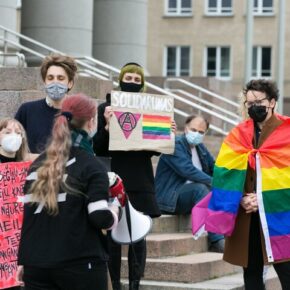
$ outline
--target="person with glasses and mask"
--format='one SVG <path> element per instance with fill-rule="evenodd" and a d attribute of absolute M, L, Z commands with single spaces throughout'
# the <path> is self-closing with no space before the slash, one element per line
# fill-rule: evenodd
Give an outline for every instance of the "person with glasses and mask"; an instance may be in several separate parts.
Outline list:
<path fill-rule="evenodd" d="M 204 137 L 209 127 L 209 123 L 203 116 L 198 116 L 190 115 L 185 122 L 184 134 L 175 138 L 175 150 L 174 155 L 162 154 L 159 160 L 155 178 L 157 203 L 162 212 L 166 214 L 190 214 L 193 206 L 210 192 L 214 163 L 214 159 L 203 143 Z M 210 251 L 219 252 L 223 252 L 224 248 L 224 237 L 210 232 L 208 236 L 209 247 Z"/>
<path fill-rule="evenodd" d="M 74 81 L 77 70 L 77 66 L 75 61 L 73 58 L 66 56 L 57 54 L 53 54 L 46 57 L 43 61 L 40 69 L 42 80 L 43 80 L 46 94 L 46 98 L 25 103 L 21 105 L 16 113 L 15 117 L 23 126 L 26 131 L 30 150 L 33 153 L 39 153 L 43 151 L 49 137 L 50 137 L 55 115 L 59 112 L 63 99 L 72 88 L 74 84 Z"/>
<path fill-rule="evenodd" d="M 110 94 L 107 94 L 106 101 L 98 107 L 98 129 L 94 139 L 94 149 L 97 156 L 107 156 L 111 157 L 111 170 L 118 174 L 122 179 L 130 201 L 135 209 L 153 218 L 161 215 L 155 198 L 154 175 L 152 166 L 151 157 L 160 154 L 156 152 L 143 150 L 139 151 L 109 151 L 109 125 L 113 112 L 111 106 Z M 146 261 L 146 240 L 142 238 L 139 242 L 129 245 L 128 257 L 129 271 L 129 290 L 138 290 L 140 281 L 144 272 Z M 145 92 L 145 83 L 143 67 L 136 63 L 128 63 L 123 66 L 119 75 L 119 90 L 127 92 Z M 110 253 L 109 267 L 112 284 L 114 290 L 121 290 L 120 278 L 121 260 L 121 245 L 114 242 L 108 233 L 109 245 L 109 255 Z M 175 122 L 172 123 L 172 131 L 175 132 Z"/>
<path fill-rule="evenodd" d="M 216 161 L 216 166 L 214 171 L 212 196 L 209 205 L 209 215 L 206 219 L 206 227 L 226 235 L 224 260 L 232 264 L 243 267 L 243 277 L 246 290 L 265 290 L 263 278 L 264 265 L 273 264 L 274 268 L 277 273 L 283 290 L 290 289 L 290 256 L 289 245 L 290 223 L 289 219 L 290 181 L 289 177 L 290 159 L 289 151 L 290 137 L 290 118 L 275 113 L 274 110 L 279 96 L 279 92 L 276 85 L 273 81 L 262 79 L 256 79 L 248 82 L 243 89 L 244 105 L 249 117 L 232 129 L 224 141 Z"/>

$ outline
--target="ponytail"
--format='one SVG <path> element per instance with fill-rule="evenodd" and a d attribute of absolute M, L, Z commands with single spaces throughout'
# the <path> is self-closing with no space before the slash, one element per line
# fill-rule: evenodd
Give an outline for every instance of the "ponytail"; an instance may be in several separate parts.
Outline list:
<path fill-rule="evenodd" d="M 37 173 L 37 179 L 32 185 L 30 191 L 33 195 L 33 202 L 43 202 L 49 214 L 54 215 L 58 214 L 58 203 L 57 198 L 61 183 L 62 183 L 66 164 L 68 160 L 71 146 L 71 135 L 69 127 L 68 120 L 65 116 L 61 115 L 56 118 L 56 119 L 53 127 L 51 141 L 46 151 L 46 158 L 42 165 L 38 168 Z"/>

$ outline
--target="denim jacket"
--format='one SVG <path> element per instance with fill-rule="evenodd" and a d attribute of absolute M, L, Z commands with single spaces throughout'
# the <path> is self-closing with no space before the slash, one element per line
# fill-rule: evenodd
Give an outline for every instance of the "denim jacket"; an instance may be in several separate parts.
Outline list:
<path fill-rule="evenodd" d="M 196 146 L 197 151 L 202 167 L 202 171 L 195 167 L 192 162 L 192 156 L 191 149 L 184 135 L 176 137 L 175 145 L 175 151 L 173 155 L 162 154 L 159 160 L 155 177 L 156 195 L 158 204 L 161 210 L 169 212 L 174 212 L 176 206 L 177 198 L 178 197 L 176 191 L 179 187 L 183 185 L 188 181 L 203 183 L 209 186 L 211 185 L 214 163 L 214 159 L 204 145 L 200 144 Z"/>

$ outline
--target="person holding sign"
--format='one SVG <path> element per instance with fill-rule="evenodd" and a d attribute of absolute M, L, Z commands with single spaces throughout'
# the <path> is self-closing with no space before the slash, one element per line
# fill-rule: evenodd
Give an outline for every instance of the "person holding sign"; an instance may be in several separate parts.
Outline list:
<path fill-rule="evenodd" d="M 0 289 L 21 289 L 17 286 L 16 275 L 16 271 L 17 259 L 17 249 L 19 240 L 20 226 L 19 220 L 21 220 L 23 209 L 16 201 L 18 197 L 13 194 L 12 186 L 16 190 L 17 178 L 15 175 L 18 170 L 17 165 L 11 165 L 11 171 L 8 167 L 2 169 L 3 163 L 20 164 L 23 161 L 35 158 L 35 154 L 30 154 L 28 150 L 28 146 L 26 134 L 24 128 L 17 120 L 10 118 L 5 118 L 0 121 L 0 162 L 1 172 L 0 177 L 1 188 L 0 201 L 1 211 L 0 215 L 1 233 L 0 241 L 1 247 L 1 251 L 6 252 L 15 253 L 15 255 L 12 254 L 9 261 L 5 255 L 1 255 L 0 261 L 1 269 L 1 276 Z M 13 178 L 9 178 L 10 174 L 7 174 L 7 172 L 14 172 Z M 11 188 L 12 192 L 8 193 L 8 188 Z M 3 269 L 8 269 L 2 274 Z"/>
<path fill-rule="evenodd" d="M 94 150 L 97 156 L 107 156 L 111 157 L 111 169 L 119 175 L 122 179 L 130 201 L 135 209 L 143 213 L 152 217 L 157 217 L 161 215 L 155 198 L 154 177 L 151 159 L 152 155 L 159 155 L 159 153 L 152 151 L 109 151 L 109 128 L 110 120 L 113 115 L 111 104 L 111 96 L 109 93 L 106 98 L 106 102 L 100 105 L 98 109 L 98 131 L 94 138 Z M 135 290 L 139 289 L 139 284 L 144 271 L 146 260 L 146 242 L 143 238 L 142 240 L 130 245 L 128 254 L 129 272 L 129 290 Z M 145 92 L 145 87 L 144 72 L 142 67 L 136 63 L 127 63 L 121 70 L 119 77 L 119 82 L 120 90 L 124 92 Z M 115 290 L 121 290 L 120 278 L 121 258 L 121 245 L 114 242 L 109 235 L 109 248 L 110 254 L 109 267 L 113 288 Z M 173 130 L 175 130 L 175 122 L 173 122 Z"/>
<path fill-rule="evenodd" d="M 46 57 L 43 61 L 40 70 L 42 79 L 45 87 L 45 91 L 47 95 L 45 99 L 33 101 L 22 104 L 16 113 L 15 117 L 23 126 L 27 133 L 29 146 L 31 153 L 39 153 L 43 151 L 51 132 L 55 115 L 59 112 L 63 99 L 72 88 L 74 84 L 74 80 L 77 70 L 77 66 L 74 59 L 67 56 L 57 54 L 53 54 Z"/>
<path fill-rule="evenodd" d="M 24 217 L 20 244 L 18 262 L 24 267 L 19 269 L 19 280 L 22 274 L 26 290 L 63 289 L 78 290 L 82 289 L 91 290 L 107 290 L 107 255 L 104 247 L 106 242 L 102 233 L 102 229 L 112 229 L 118 224 L 119 214 L 119 207 L 108 203 L 109 181 L 106 169 L 99 159 L 94 156 L 91 137 L 96 129 L 96 103 L 93 99 L 81 94 L 66 97 L 62 104 L 60 114 L 56 116 L 53 128 L 51 141 L 44 153 L 40 155 L 30 167 L 24 188 Z"/>

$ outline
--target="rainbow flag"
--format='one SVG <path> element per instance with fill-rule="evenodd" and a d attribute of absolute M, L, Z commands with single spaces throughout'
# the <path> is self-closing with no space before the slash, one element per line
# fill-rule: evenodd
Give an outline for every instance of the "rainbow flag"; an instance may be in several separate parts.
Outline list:
<path fill-rule="evenodd" d="M 142 133 L 143 139 L 161 140 L 164 139 L 171 139 L 171 117 L 169 116 L 152 115 L 148 115 L 144 114 L 142 120 Z"/>
<path fill-rule="evenodd" d="M 271 262 L 290 258 L 290 150 L 290 117 L 276 115 L 284 122 L 276 128 L 259 149 L 254 149 L 252 143 L 254 130 L 253 125 L 253 121 L 250 119 L 242 123 L 233 129 L 226 138 L 223 143 L 214 168 L 212 196 L 208 204 L 208 209 L 207 216 L 205 220 L 205 229 L 208 231 L 226 235 L 231 235 L 233 231 L 240 201 L 243 195 L 247 167 L 248 165 L 256 169 L 257 177 L 257 195 L 259 211 L 265 242 L 268 261 Z"/>

